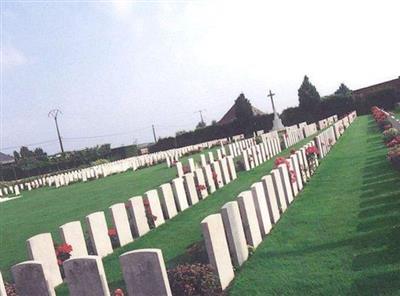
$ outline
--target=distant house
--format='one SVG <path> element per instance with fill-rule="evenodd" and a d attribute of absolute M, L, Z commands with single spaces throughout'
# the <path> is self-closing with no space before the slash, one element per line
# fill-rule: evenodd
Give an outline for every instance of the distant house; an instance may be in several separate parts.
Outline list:
<path fill-rule="evenodd" d="M 235 109 L 235 103 L 225 114 L 217 123 L 219 125 L 223 125 L 228 124 L 232 122 L 237 119 Z M 264 115 L 265 113 L 253 106 L 252 107 L 253 115 L 256 116 L 260 115 Z"/>
<path fill-rule="evenodd" d="M 400 94 L 400 75 L 398 78 L 384 82 L 376 84 L 362 88 L 356 90 L 352 90 L 353 96 L 360 97 L 365 97 L 374 93 L 386 90 L 394 90 L 398 93 Z"/>
<path fill-rule="evenodd" d="M 10 156 L 0 152 L 0 164 L 3 165 L 10 164 L 14 162 L 15 161 L 13 157 Z"/>

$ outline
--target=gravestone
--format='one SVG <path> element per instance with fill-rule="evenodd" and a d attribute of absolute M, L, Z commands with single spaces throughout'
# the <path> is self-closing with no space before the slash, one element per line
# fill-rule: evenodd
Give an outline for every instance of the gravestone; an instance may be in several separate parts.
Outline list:
<path fill-rule="evenodd" d="M 243 164 L 245 171 L 249 171 L 250 169 L 250 164 L 249 155 L 247 150 L 244 150 L 241 157 L 243 162 Z"/>
<path fill-rule="evenodd" d="M 208 195 L 207 187 L 203 171 L 201 168 L 197 168 L 194 173 L 195 179 L 195 183 L 198 189 L 199 194 L 202 199 L 206 198 Z"/>
<path fill-rule="evenodd" d="M 45 275 L 44 267 L 40 262 L 36 261 L 26 261 L 12 266 L 11 271 L 16 287 L 17 292 L 18 296 L 56 296 L 54 288 L 48 281 L 48 279 Z"/>
<path fill-rule="evenodd" d="M 80 221 L 74 221 L 65 224 L 59 227 L 60 235 L 63 242 L 72 246 L 71 257 L 76 257 L 87 256 L 88 254 L 87 248 L 82 228 Z"/>
<path fill-rule="evenodd" d="M 0 296 L 7 296 L 4 283 L 1 272 L 0 273 Z"/>
<path fill-rule="evenodd" d="M 223 182 L 221 169 L 219 163 L 217 162 L 213 162 L 211 165 L 213 171 L 215 175 L 214 180 L 215 183 L 217 188 L 219 189 L 223 187 L 224 186 Z"/>
<path fill-rule="evenodd" d="M 166 219 L 170 219 L 177 215 L 177 211 L 174 199 L 174 197 L 172 189 L 171 184 L 167 183 L 160 186 L 159 185 L 158 191 L 161 205 L 164 216 Z"/>
<path fill-rule="evenodd" d="M 227 161 L 228 169 L 230 176 L 231 180 L 235 180 L 237 177 L 236 169 L 235 167 L 234 158 L 232 156 L 228 156 L 226 157 Z"/>
<path fill-rule="evenodd" d="M 240 266 L 247 260 L 248 256 L 248 250 L 245 236 L 239 209 L 238 203 L 236 201 L 232 201 L 225 204 L 221 209 L 221 214 L 224 226 L 230 252 L 232 260 L 235 266 Z"/>
<path fill-rule="evenodd" d="M 276 224 L 280 217 L 279 209 L 276 196 L 274 187 L 272 177 L 271 175 L 267 175 L 263 177 L 262 176 L 262 181 L 266 198 L 266 199 L 268 206 L 269 216 L 271 220 L 271 223 Z"/>
<path fill-rule="evenodd" d="M 237 199 L 238 203 L 244 230 L 247 244 L 255 248 L 262 242 L 262 238 L 258 222 L 257 215 L 251 191 L 245 191 L 240 193 Z"/>
<path fill-rule="evenodd" d="M 201 225 L 202 231 L 209 260 L 211 265 L 217 273 L 219 278 L 222 289 L 223 290 L 227 287 L 234 277 L 234 273 L 233 268 L 230 257 L 228 244 L 226 238 L 222 218 L 220 214 L 214 214 L 208 216 L 202 220 Z"/>
<path fill-rule="evenodd" d="M 50 233 L 43 233 L 32 237 L 26 241 L 28 254 L 28 259 L 39 262 L 42 264 L 45 277 L 49 284 L 50 288 L 53 288 L 62 283 L 62 280 L 58 264 L 54 247 L 54 243 L 52 237 Z"/>
<path fill-rule="evenodd" d="M 176 166 L 177 172 L 178 177 L 182 177 L 184 175 L 182 163 L 180 162 L 176 162 Z"/>
<path fill-rule="evenodd" d="M 71 296 L 109 296 L 110 294 L 102 261 L 99 256 L 84 256 L 86 257 L 73 258 L 65 261 L 63 265 L 66 277 L 66 281 Z"/>
<path fill-rule="evenodd" d="M 216 185 L 213 178 L 212 173 L 211 166 L 209 165 L 207 165 L 203 167 L 203 172 L 205 176 L 206 183 L 208 188 L 208 190 L 210 194 L 216 191 Z"/>
<path fill-rule="evenodd" d="M 174 195 L 175 202 L 177 209 L 181 212 L 188 208 L 188 203 L 185 191 L 182 177 L 180 177 L 172 180 L 172 187 Z"/>
<path fill-rule="evenodd" d="M 287 164 L 280 164 L 278 167 L 280 174 L 282 182 L 285 195 L 285 199 L 288 207 L 293 200 L 293 196 L 291 183 L 287 166 L 285 165 Z"/>
<path fill-rule="evenodd" d="M 210 151 L 209 153 L 208 151 L 209 161 L 210 164 L 214 162 L 214 157 L 212 152 Z"/>
<path fill-rule="evenodd" d="M 291 166 L 293 169 L 295 173 L 296 181 L 294 184 L 297 186 L 297 191 L 301 191 L 303 188 L 302 178 L 301 176 L 300 167 L 298 159 L 297 153 L 290 155 L 291 161 Z"/>
<path fill-rule="evenodd" d="M 196 187 L 194 179 L 194 174 L 192 173 L 188 173 L 184 175 L 184 184 L 186 195 L 188 199 L 189 204 L 192 205 L 198 203 L 199 199 L 197 193 Z"/>
<path fill-rule="evenodd" d="M 256 182 L 251 186 L 251 190 L 255 207 L 259 225 L 261 233 L 262 236 L 266 236 L 268 234 L 272 227 L 271 222 L 269 215 L 268 207 L 266 198 L 262 182 Z"/>
<path fill-rule="evenodd" d="M 204 154 L 201 154 L 200 156 L 201 166 L 203 167 L 207 165 L 207 163 L 206 158 Z"/>
<path fill-rule="evenodd" d="M 149 218 L 153 220 L 153 222 L 155 227 L 157 227 L 161 225 L 165 222 L 162 211 L 161 205 L 158 196 L 157 190 L 153 189 L 154 190 L 147 191 L 144 195 L 144 200 L 148 202 L 148 205 L 151 211 L 152 217 Z"/>
<path fill-rule="evenodd" d="M 113 252 L 113 250 L 110 238 L 108 235 L 108 229 L 105 217 L 104 212 L 99 211 L 86 216 L 86 222 L 88 230 L 91 243 L 95 254 L 101 257 L 104 257 Z"/>
<path fill-rule="evenodd" d="M 226 184 L 230 183 L 231 180 L 228 167 L 227 158 L 225 157 L 220 160 L 219 159 L 219 163 L 221 170 L 223 181 Z"/>
<path fill-rule="evenodd" d="M 128 209 L 130 213 L 131 223 L 132 228 L 134 236 L 139 237 L 145 235 L 150 229 L 148 224 L 144 205 L 142 196 L 137 196 L 130 198 L 128 201 Z"/>
<path fill-rule="evenodd" d="M 273 169 L 272 171 L 271 169 L 271 174 L 275 191 L 276 199 L 281 213 L 282 213 L 287 210 L 287 205 L 286 201 L 285 194 L 283 187 L 283 184 L 281 178 L 280 173 L 278 169 Z"/>
<path fill-rule="evenodd" d="M 119 257 L 123 275 L 126 286 L 127 294 L 132 295 L 145 296 L 149 295 L 166 296 L 171 296 L 172 294 L 169 283 L 165 265 L 161 250 L 159 249 L 142 249 L 140 250 L 136 250 L 124 253 Z"/>
<path fill-rule="evenodd" d="M 190 172 L 194 172 L 195 168 L 195 164 L 193 158 L 189 158 L 188 160 Z"/>
<path fill-rule="evenodd" d="M 112 220 L 118 236 L 118 240 L 121 247 L 132 242 L 133 242 L 133 238 L 126 209 L 125 204 L 123 203 L 118 203 L 113 205 L 109 208 L 111 213 Z"/>

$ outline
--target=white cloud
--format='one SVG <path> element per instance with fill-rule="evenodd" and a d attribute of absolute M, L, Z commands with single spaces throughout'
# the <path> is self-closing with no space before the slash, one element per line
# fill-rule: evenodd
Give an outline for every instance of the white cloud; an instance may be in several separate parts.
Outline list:
<path fill-rule="evenodd" d="M 28 63 L 28 59 L 24 53 L 18 49 L 12 46 L 4 46 L 1 50 L 1 63 L 4 68 L 11 68 L 20 66 L 24 65 Z"/>

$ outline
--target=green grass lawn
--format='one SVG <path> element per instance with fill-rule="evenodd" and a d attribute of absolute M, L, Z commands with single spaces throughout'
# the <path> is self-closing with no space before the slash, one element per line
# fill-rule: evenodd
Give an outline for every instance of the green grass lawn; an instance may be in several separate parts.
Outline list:
<path fill-rule="evenodd" d="M 219 212 L 220 208 L 227 202 L 235 199 L 239 193 L 250 188 L 253 183 L 259 181 L 261 177 L 269 173 L 273 166 L 273 158 L 253 170 L 247 172 L 243 171 L 238 173 L 238 179 L 220 189 L 202 201 L 181 213 L 163 225 L 151 231 L 143 237 L 137 239 L 132 243 L 121 248 L 114 250 L 114 253 L 104 258 L 103 261 L 108 282 L 111 290 L 124 286 L 118 258 L 122 253 L 132 250 L 146 248 L 158 248 L 162 250 L 165 261 L 168 266 L 173 266 L 182 262 L 187 262 L 192 259 L 187 256 L 187 250 L 194 244 L 202 240 L 200 222 L 207 216 L 214 213 Z M 66 286 L 62 286 L 57 289 L 57 295 L 68 295 L 68 290 Z M 304 144 L 306 139 L 294 146 L 299 147 Z M 288 150 L 281 153 L 288 155 Z"/>
<path fill-rule="evenodd" d="M 362 116 L 349 129 L 320 166 L 316 174 L 268 237 L 263 242 L 251 257 L 237 273 L 234 281 L 229 290 L 229 295 L 400 295 L 400 173 L 393 170 L 386 158 L 386 149 L 382 142 L 382 138 L 370 116 Z"/>
<path fill-rule="evenodd" d="M 0 269 L 5 279 L 10 279 L 9 269 L 13 265 L 27 259 L 26 246 L 26 240 L 32 236 L 40 233 L 51 232 L 55 242 L 60 241 L 58 227 L 62 224 L 76 220 L 84 221 L 85 216 L 96 211 L 105 210 L 113 204 L 126 201 L 131 197 L 142 194 L 148 190 L 154 189 L 161 184 L 168 182 L 176 176 L 176 168 L 167 168 L 165 164 L 160 164 L 133 172 L 131 171 L 84 183 L 79 183 L 57 189 L 53 188 L 43 188 L 35 190 L 22 192 L 22 198 L 0 204 Z M 193 157 L 196 161 L 200 161 L 200 154 L 195 154 L 181 159 L 182 163 L 186 164 L 189 157 Z M 210 150 L 204 150 L 203 153 L 218 149 L 214 148 Z M 107 215 L 108 223 L 112 222 L 108 214 Z M 81 223 L 84 228 L 85 223 Z"/>

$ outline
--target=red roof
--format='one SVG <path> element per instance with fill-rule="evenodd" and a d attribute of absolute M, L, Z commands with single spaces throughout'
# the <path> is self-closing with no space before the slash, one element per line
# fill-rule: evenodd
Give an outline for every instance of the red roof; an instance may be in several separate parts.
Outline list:
<path fill-rule="evenodd" d="M 233 122 L 236 118 L 235 107 L 235 103 L 225 114 L 217 123 L 217 124 L 222 125 L 227 124 Z M 253 106 L 252 107 L 253 115 L 257 116 L 260 115 L 264 115 L 265 113 Z"/>

